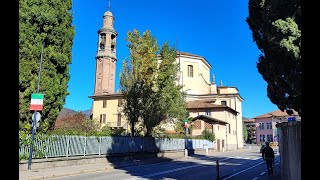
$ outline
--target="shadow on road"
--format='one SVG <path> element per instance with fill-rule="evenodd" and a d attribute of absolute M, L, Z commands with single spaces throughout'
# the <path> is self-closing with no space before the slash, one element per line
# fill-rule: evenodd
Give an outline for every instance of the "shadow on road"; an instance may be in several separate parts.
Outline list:
<path fill-rule="evenodd" d="M 244 179 L 237 176 L 232 176 L 232 175 L 240 172 L 262 163 L 261 158 L 253 160 L 254 159 L 236 158 L 230 158 L 226 156 L 209 156 L 198 154 L 190 154 L 189 158 L 176 159 L 164 157 L 158 154 L 160 151 L 156 144 L 156 140 L 152 139 L 153 144 L 147 144 L 152 146 L 142 153 L 134 152 L 128 152 L 120 154 L 114 154 L 110 153 L 105 157 L 112 163 L 115 168 L 123 171 L 127 174 L 135 177 L 133 178 L 128 178 L 131 180 L 142 178 L 142 179 L 159 180 L 165 179 L 188 180 L 200 179 L 207 180 L 217 179 L 217 167 L 216 163 L 219 159 L 219 173 L 220 179 L 231 177 L 228 179 Z M 275 169 L 275 175 L 278 177 L 272 179 L 279 179 L 280 171 Z M 131 150 L 137 150 L 135 146 L 131 144 Z M 112 148 L 120 147 L 115 143 Z M 256 154 L 256 152 L 252 152 L 252 154 Z"/>

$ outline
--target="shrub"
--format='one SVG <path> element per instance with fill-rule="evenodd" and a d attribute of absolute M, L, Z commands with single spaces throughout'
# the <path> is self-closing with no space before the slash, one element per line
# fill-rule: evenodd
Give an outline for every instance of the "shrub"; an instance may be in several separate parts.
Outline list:
<path fill-rule="evenodd" d="M 215 141 L 215 134 L 212 132 L 206 129 L 202 132 L 202 136 L 206 139 L 211 141 Z"/>

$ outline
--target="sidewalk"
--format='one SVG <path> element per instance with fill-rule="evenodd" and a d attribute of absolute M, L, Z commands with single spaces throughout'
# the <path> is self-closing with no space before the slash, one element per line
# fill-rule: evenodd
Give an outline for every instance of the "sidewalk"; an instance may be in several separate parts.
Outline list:
<path fill-rule="evenodd" d="M 162 158 L 152 158 L 147 159 L 138 159 L 131 161 L 127 160 L 119 161 L 121 162 L 106 163 L 96 163 L 80 165 L 69 166 L 40 169 L 33 169 L 31 165 L 31 170 L 29 170 L 19 171 L 19 179 L 22 180 L 34 180 L 45 179 L 49 178 L 66 176 L 86 173 L 97 172 L 105 171 L 109 171 L 113 169 L 117 169 L 123 167 L 136 166 L 153 163 L 157 163 L 167 161 L 173 160 L 174 159 Z"/>
<path fill-rule="evenodd" d="M 113 162 L 113 164 L 101 163 L 88 164 L 71 166 L 62 167 L 58 167 L 43 169 L 36 169 L 30 168 L 33 170 L 19 171 L 19 179 L 22 180 L 34 180 L 45 179 L 49 178 L 66 176 L 87 173 L 96 172 L 109 171 L 113 169 L 122 168 L 120 167 L 136 166 L 153 163 L 156 163 L 168 161 L 174 161 L 174 159 L 164 158 L 154 158 L 150 159 L 139 159 L 132 161 L 127 161 Z M 240 150 L 232 151 L 221 152 L 213 151 L 209 151 L 208 155 L 206 156 L 216 156 L 216 157 L 228 155 L 229 153 L 233 153 L 241 151 L 251 151 L 248 149 L 238 149 Z M 188 158 L 183 157 L 179 159 L 181 160 L 185 160 Z M 280 173 L 276 174 L 280 176 Z M 275 177 L 271 178 L 274 179 Z"/>

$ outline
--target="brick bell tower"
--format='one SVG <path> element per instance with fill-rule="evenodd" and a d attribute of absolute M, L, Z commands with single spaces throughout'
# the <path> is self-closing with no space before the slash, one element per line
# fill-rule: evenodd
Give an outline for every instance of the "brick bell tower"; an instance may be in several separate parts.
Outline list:
<path fill-rule="evenodd" d="M 94 95 L 101 95 L 112 94 L 114 93 L 115 79 L 115 71 L 117 58 L 116 57 L 116 39 L 117 33 L 114 28 L 113 23 L 114 25 L 114 19 L 113 14 L 109 11 L 110 7 L 110 3 L 109 2 L 108 11 L 104 13 L 103 20 L 103 27 L 98 30 L 98 48 L 96 56 L 96 67 L 95 84 Z"/>

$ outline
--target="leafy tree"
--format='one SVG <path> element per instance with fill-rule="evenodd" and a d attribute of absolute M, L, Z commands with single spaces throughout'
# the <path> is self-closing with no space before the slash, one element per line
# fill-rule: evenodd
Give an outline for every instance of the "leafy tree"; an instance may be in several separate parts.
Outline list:
<path fill-rule="evenodd" d="M 284 1 L 270 0 L 249 0 L 249 15 L 246 20 L 252 32 L 253 39 L 262 53 L 259 57 L 257 67 L 259 72 L 268 84 L 267 88 L 268 96 L 272 103 L 276 104 L 281 111 L 294 109 L 301 115 L 301 56 L 300 52 L 301 46 L 301 0 L 288 0 Z"/>
<path fill-rule="evenodd" d="M 244 122 L 242 122 L 243 128 L 243 137 L 245 141 L 248 139 L 248 130 Z"/>
<path fill-rule="evenodd" d="M 65 99 L 68 94 L 67 87 L 69 79 L 69 65 L 71 62 L 71 52 L 75 31 L 72 22 L 73 17 L 69 10 L 71 10 L 72 4 L 72 0 L 20 0 L 19 3 L 19 113 L 20 117 L 19 120 L 20 129 L 29 129 L 32 122 L 31 118 L 33 112 L 29 108 L 32 93 L 36 93 L 37 89 L 38 74 L 40 65 L 40 56 L 43 42 L 45 45 L 43 51 L 43 57 L 40 84 L 40 89 L 39 93 L 44 93 L 44 107 L 41 113 L 41 120 L 40 127 L 36 130 L 45 132 L 53 128 L 56 119 L 60 111 L 65 103 Z"/>
<path fill-rule="evenodd" d="M 132 32 L 128 32 L 127 36 L 128 46 L 130 53 L 130 60 L 124 60 L 122 68 L 122 72 L 120 76 L 120 85 L 121 91 L 124 95 L 125 102 L 124 103 L 124 108 L 123 110 L 129 120 L 131 127 L 132 136 L 134 136 L 135 124 L 138 122 L 142 115 L 143 107 L 142 97 L 144 92 L 147 85 L 150 86 L 152 82 L 152 77 L 155 73 L 154 69 L 156 68 L 156 62 L 152 61 L 155 57 L 155 55 L 158 50 L 158 48 L 153 37 L 152 37 L 150 32 L 145 32 L 142 38 L 140 35 L 140 33 L 137 29 Z M 154 67 L 148 67 L 148 64 L 152 65 Z M 151 56 L 154 55 L 154 57 Z"/>
<path fill-rule="evenodd" d="M 98 122 L 96 119 L 91 119 L 81 112 L 78 112 L 74 114 L 73 113 L 69 113 L 66 115 L 57 119 L 55 123 L 54 130 L 48 132 L 51 134 L 75 135 L 98 136 L 105 136 L 114 135 L 119 132 L 113 132 L 110 127 L 106 126 L 100 128 L 99 120 Z"/>
<path fill-rule="evenodd" d="M 186 107 L 184 99 L 184 95 L 180 92 L 181 87 L 176 85 L 175 81 L 177 74 L 177 66 L 175 62 L 176 52 L 174 48 L 170 48 L 167 41 L 160 49 L 160 54 L 158 54 L 159 48 L 155 36 L 154 38 L 149 30 L 145 31 L 142 36 L 141 36 L 139 31 L 135 29 L 133 32 L 129 32 L 127 40 L 130 53 L 130 61 L 125 61 L 123 64 L 123 69 L 120 78 L 121 90 L 125 97 L 126 102 L 124 106 L 124 111 L 128 118 L 131 124 L 131 130 L 133 130 L 135 124 L 140 118 L 146 129 L 146 136 L 151 136 L 153 128 L 160 124 L 161 121 L 168 118 L 180 118 L 186 115 Z"/>

